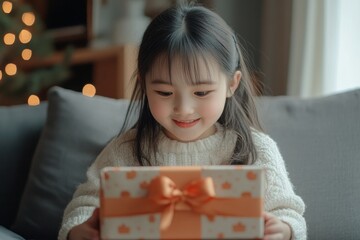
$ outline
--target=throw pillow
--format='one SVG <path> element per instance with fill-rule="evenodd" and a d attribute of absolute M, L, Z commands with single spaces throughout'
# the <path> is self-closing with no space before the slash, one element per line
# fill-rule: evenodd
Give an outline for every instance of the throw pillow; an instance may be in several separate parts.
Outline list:
<path fill-rule="evenodd" d="M 12 229 L 26 238 L 45 239 L 56 239 L 62 218 L 64 209 L 70 200 L 77 186 L 86 179 L 86 170 L 104 147 L 119 131 L 123 124 L 128 104 L 128 100 L 118 100 L 97 96 L 91 98 L 74 91 L 63 89 L 59 87 L 53 87 L 48 94 L 48 113 L 46 123 L 34 156 L 27 184 L 21 202 L 17 218 Z"/>

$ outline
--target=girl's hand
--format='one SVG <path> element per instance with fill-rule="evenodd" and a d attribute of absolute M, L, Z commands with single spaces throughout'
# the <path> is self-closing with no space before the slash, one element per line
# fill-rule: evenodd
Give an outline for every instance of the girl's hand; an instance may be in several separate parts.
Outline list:
<path fill-rule="evenodd" d="M 100 209 L 96 208 L 93 213 L 91 217 L 88 220 L 81 224 L 76 226 L 71 229 L 68 235 L 68 240 L 98 240 L 100 239 L 99 228 L 99 210 Z"/>
<path fill-rule="evenodd" d="M 265 227 L 264 236 L 263 240 L 290 240 L 291 238 L 291 230 L 290 226 L 286 223 L 282 221 L 275 216 L 267 212 L 264 213 Z"/>

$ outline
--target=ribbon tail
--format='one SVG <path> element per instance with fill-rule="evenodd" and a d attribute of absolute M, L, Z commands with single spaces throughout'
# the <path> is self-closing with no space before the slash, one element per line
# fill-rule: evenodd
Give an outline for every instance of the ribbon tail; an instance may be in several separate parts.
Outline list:
<path fill-rule="evenodd" d="M 165 230 L 171 225 L 173 217 L 174 217 L 175 205 L 173 204 L 169 204 L 171 205 L 167 207 L 163 210 L 160 224 L 160 228 L 161 230 Z"/>

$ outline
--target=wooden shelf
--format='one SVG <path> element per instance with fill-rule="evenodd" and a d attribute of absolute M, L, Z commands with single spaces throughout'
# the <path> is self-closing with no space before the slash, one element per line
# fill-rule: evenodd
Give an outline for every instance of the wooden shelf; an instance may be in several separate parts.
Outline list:
<path fill-rule="evenodd" d="M 132 86 L 130 82 L 133 73 L 136 67 L 136 60 L 138 48 L 133 45 L 122 45 L 120 46 L 114 46 L 91 48 L 85 48 L 75 49 L 71 56 L 70 65 L 75 65 L 92 63 L 94 67 L 93 78 L 93 83 L 97 90 L 97 95 L 99 95 L 114 98 L 130 98 L 132 91 Z M 25 71 L 30 71 L 34 69 L 45 67 L 49 67 L 62 61 L 64 57 L 64 52 L 58 52 L 53 55 L 44 59 L 32 59 L 29 61 L 22 61 L 16 64 Z"/>

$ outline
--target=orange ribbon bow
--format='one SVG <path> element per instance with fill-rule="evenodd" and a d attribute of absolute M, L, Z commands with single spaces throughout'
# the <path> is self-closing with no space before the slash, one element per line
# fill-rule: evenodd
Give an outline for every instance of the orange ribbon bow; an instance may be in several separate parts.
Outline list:
<path fill-rule="evenodd" d="M 172 221 L 175 211 L 190 211 L 202 213 L 202 209 L 205 204 L 213 199 L 215 195 L 215 191 L 214 184 L 212 178 L 208 177 L 193 181 L 188 184 L 182 189 L 177 188 L 176 184 L 168 177 L 164 176 L 160 176 L 153 179 L 150 183 L 148 187 L 149 191 L 147 197 L 158 205 L 163 207 L 162 216 L 161 218 L 160 229 L 167 229 L 170 225 Z"/>

